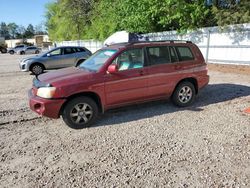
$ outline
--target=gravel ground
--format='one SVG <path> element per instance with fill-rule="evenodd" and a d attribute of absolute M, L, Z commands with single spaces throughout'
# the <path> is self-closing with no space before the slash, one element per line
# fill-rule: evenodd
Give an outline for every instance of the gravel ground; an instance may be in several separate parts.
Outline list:
<path fill-rule="evenodd" d="M 29 110 L 27 98 L 27 91 L 31 86 L 32 75 L 18 71 L 18 61 L 23 56 L 4 54 L 0 54 L 0 187 L 109 187 L 240 187 L 250 187 L 250 115 L 242 111 L 250 106 L 250 74 L 239 74 L 236 67 L 234 72 L 220 72 L 220 68 L 214 65 L 209 73 L 211 77 L 211 82 L 199 95 L 193 106 L 186 108 L 178 108 L 167 101 L 162 101 L 127 107 L 109 111 L 99 119 L 95 126 L 87 129 L 79 130 L 73 130 L 64 125 L 61 119 L 53 120 L 39 116 Z"/>

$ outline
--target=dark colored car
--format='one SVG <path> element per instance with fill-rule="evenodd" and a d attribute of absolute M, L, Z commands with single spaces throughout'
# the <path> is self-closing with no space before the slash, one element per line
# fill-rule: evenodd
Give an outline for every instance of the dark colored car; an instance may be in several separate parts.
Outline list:
<path fill-rule="evenodd" d="M 7 49 L 4 47 L 0 46 L 0 52 L 3 53 L 7 53 Z"/>
<path fill-rule="evenodd" d="M 58 118 L 61 116 L 66 124 L 71 127 L 77 129 L 86 127 L 93 124 L 98 114 L 104 112 L 109 109 L 131 104 L 161 99 L 165 99 L 171 97 L 174 104 L 181 107 L 184 107 L 192 104 L 200 89 L 207 85 L 209 81 L 207 66 L 199 49 L 195 44 L 188 42 L 165 41 L 163 42 L 141 42 L 112 45 L 104 48 L 98 51 L 78 67 L 72 67 L 49 73 L 42 74 L 33 80 L 33 87 L 29 92 L 29 96 L 30 108 L 38 114 L 52 118 Z"/>

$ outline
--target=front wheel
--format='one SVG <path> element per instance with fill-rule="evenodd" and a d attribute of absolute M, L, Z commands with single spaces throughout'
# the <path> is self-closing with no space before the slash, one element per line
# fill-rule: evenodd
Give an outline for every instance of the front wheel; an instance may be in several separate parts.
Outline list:
<path fill-rule="evenodd" d="M 26 53 L 23 51 L 21 51 L 20 54 L 23 55 Z"/>
<path fill-rule="evenodd" d="M 69 101 L 65 106 L 62 112 L 62 116 L 65 123 L 70 127 L 74 129 L 80 129 L 88 127 L 96 120 L 98 113 L 98 108 L 96 102 L 91 99 L 92 98 L 86 97 L 78 97 Z"/>
<path fill-rule="evenodd" d="M 12 55 L 14 54 L 14 51 L 12 50 L 8 52 Z"/>
<path fill-rule="evenodd" d="M 182 82 L 176 87 L 176 88 L 172 96 L 173 103 L 178 106 L 180 107 L 184 107 L 188 106 L 193 103 L 196 94 L 194 85 L 190 82 L 186 81 Z"/>
<path fill-rule="evenodd" d="M 35 75 L 38 75 L 43 73 L 44 69 L 44 67 L 43 66 L 38 64 L 34 64 L 31 68 L 31 72 Z"/>

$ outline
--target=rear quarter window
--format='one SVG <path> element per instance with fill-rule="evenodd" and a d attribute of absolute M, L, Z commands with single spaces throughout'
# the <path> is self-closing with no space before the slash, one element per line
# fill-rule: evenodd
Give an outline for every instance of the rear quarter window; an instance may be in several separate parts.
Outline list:
<path fill-rule="evenodd" d="M 190 48 L 185 46 L 177 46 L 179 47 L 175 47 L 179 57 L 179 61 L 183 61 L 194 60 L 194 57 L 192 52 Z"/>

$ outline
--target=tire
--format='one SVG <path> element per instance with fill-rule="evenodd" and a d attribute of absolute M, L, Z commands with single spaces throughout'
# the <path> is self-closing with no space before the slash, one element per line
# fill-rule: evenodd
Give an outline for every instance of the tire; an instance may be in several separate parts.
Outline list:
<path fill-rule="evenodd" d="M 14 54 L 14 51 L 12 50 L 8 52 L 12 55 Z"/>
<path fill-rule="evenodd" d="M 36 49 L 35 54 L 39 54 L 39 51 L 37 50 Z"/>
<path fill-rule="evenodd" d="M 39 64 L 36 64 L 32 65 L 32 66 L 30 70 L 34 75 L 38 75 L 43 73 L 44 69 L 45 68 L 41 65 Z"/>
<path fill-rule="evenodd" d="M 98 113 L 98 109 L 97 105 L 95 101 L 88 97 L 79 97 L 71 99 L 69 102 L 67 102 L 63 109 L 62 114 L 63 121 L 71 128 L 75 129 L 79 129 L 86 128 L 93 124 L 95 121 L 97 117 Z"/>
<path fill-rule="evenodd" d="M 81 63 L 85 61 L 85 59 L 81 59 L 83 60 L 79 60 L 76 65 L 77 68 Z"/>
<path fill-rule="evenodd" d="M 20 55 L 24 55 L 25 53 L 26 52 L 22 51 L 21 50 Z"/>
<path fill-rule="evenodd" d="M 196 94 L 196 91 L 194 86 L 191 82 L 185 81 L 183 81 L 177 86 L 172 96 L 172 100 L 175 105 L 181 107 L 185 107 L 190 105 L 194 102 Z"/>

